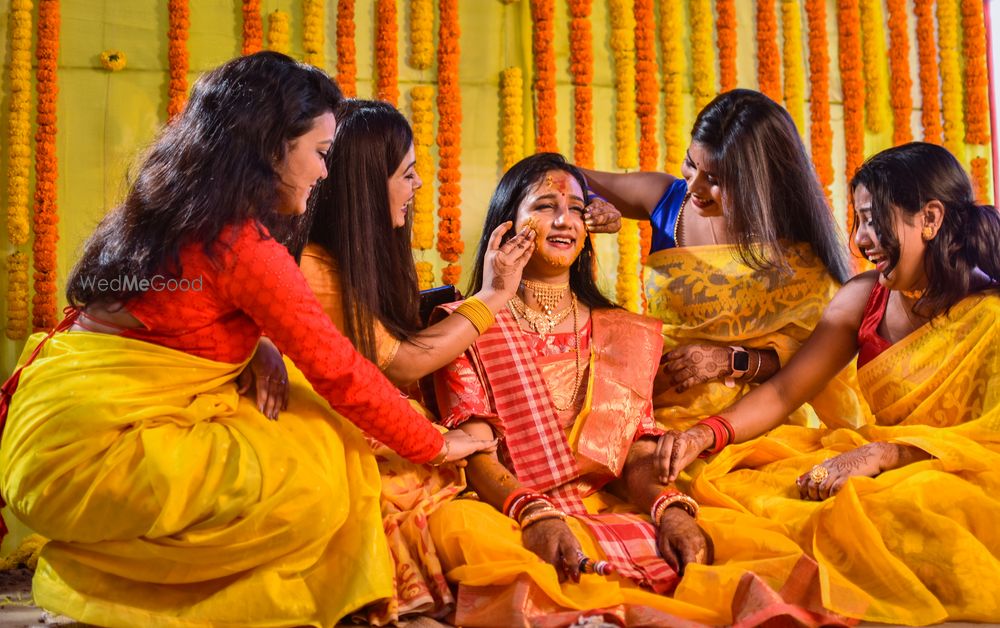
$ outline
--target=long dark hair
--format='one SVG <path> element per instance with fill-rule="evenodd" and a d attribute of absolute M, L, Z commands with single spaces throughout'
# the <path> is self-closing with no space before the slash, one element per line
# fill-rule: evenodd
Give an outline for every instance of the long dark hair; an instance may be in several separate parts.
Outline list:
<path fill-rule="evenodd" d="M 562 155 L 555 153 L 538 153 L 523 159 L 510 168 L 502 177 L 490 201 L 469 287 L 469 295 L 481 290 L 485 255 L 491 234 L 498 226 L 507 221 L 515 223 L 518 209 L 525 197 L 543 178 L 547 172 L 554 170 L 564 170 L 576 179 L 583 191 L 587 188 L 585 178 L 576 167 L 568 163 Z M 583 248 L 570 270 L 570 287 L 580 301 L 593 309 L 617 307 L 600 292 L 595 280 L 595 253 L 589 237 L 585 237 Z M 504 242 L 515 234 L 513 227 L 504 236 Z"/>
<path fill-rule="evenodd" d="M 914 310 L 932 316 L 942 313 L 963 298 L 978 289 L 973 283 L 974 271 L 979 268 L 995 283 L 1000 280 L 1000 216 L 994 206 L 976 204 L 969 177 L 957 159 L 948 151 L 940 146 L 922 142 L 913 142 L 885 150 L 868 159 L 857 171 L 850 184 L 852 198 L 857 186 L 863 186 L 872 194 L 871 219 L 881 247 L 889 259 L 888 273 L 899 262 L 900 246 L 895 227 L 895 218 L 897 210 L 907 221 L 913 221 L 930 200 L 938 200 L 945 208 L 942 225 L 933 239 L 927 243 L 923 262 L 928 284 L 926 289 L 914 306 Z M 853 231 L 857 231 L 858 219 L 856 213 Z"/>
<path fill-rule="evenodd" d="M 211 259 L 218 253 L 216 244 L 224 227 L 254 218 L 281 240 L 293 229 L 294 219 L 278 214 L 280 180 L 275 168 L 284 159 L 289 143 L 309 131 L 318 116 L 335 110 L 343 98 L 339 88 L 323 71 L 274 52 L 261 52 L 231 60 L 201 77 L 195 84 L 185 110 L 163 130 L 143 161 L 123 203 L 109 213 L 94 231 L 67 282 L 68 302 L 80 306 L 93 302 L 124 302 L 140 293 L 137 287 L 116 292 L 96 292 L 97 280 L 124 277 L 147 279 L 158 273 L 180 275 L 179 251 L 184 245 L 201 243 Z"/>
<path fill-rule="evenodd" d="M 850 275 L 846 245 L 840 238 L 827 201 L 793 121 L 785 109 L 760 92 L 744 89 L 737 89 L 718 95 L 699 113 L 692 130 L 692 140 L 704 145 L 718 174 L 726 219 L 737 240 L 736 246 L 741 260 L 752 268 L 791 271 L 782 250 L 788 242 L 808 243 L 832 276 L 842 284 Z"/>
<path fill-rule="evenodd" d="M 408 214 L 404 228 L 394 228 L 389 208 L 388 181 L 404 159 L 413 141 L 412 130 L 405 118 L 389 103 L 367 100 L 347 100 L 337 112 L 337 133 L 329 158 L 329 176 L 320 187 L 316 201 L 309 213 L 308 241 L 323 247 L 338 262 L 344 317 L 344 333 L 361 353 L 373 361 L 377 361 L 373 324 L 377 319 L 396 339 L 405 340 L 419 329 L 419 299 L 417 278 L 411 249 L 412 213 Z"/>

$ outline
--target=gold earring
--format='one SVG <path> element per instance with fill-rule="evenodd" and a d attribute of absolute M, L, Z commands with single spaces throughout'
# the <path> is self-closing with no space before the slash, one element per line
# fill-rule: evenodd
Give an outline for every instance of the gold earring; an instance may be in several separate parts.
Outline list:
<path fill-rule="evenodd" d="M 928 225 L 922 228 L 921 234 L 924 241 L 928 241 L 932 240 L 935 234 L 933 228 Z"/>

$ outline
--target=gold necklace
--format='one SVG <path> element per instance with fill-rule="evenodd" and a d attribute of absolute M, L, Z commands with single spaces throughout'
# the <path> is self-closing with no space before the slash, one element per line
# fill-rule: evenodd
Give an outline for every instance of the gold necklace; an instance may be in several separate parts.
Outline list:
<path fill-rule="evenodd" d="M 682 201 L 678 214 L 677 222 L 675 226 L 675 235 L 674 239 L 677 247 L 681 247 L 685 246 L 684 241 L 684 226 L 682 221 L 685 207 L 692 194 L 689 190 Z M 717 245 L 718 241 L 714 225 L 714 217 L 706 217 L 709 223 L 713 244 Z"/>
<path fill-rule="evenodd" d="M 525 320 L 532 329 L 544 339 L 548 333 L 565 319 L 573 308 L 575 303 L 575 295 L 571 305 L 558 312 L 553 313 L 539 312 L 528 306 L 516 293 L 508 302 L 508 306 L 516 320 L 521 319 Z"/>
<path fill-rule="evenodd" d="M 571 305 L 562 312 L 571 310 L 573 315 L 573 331 L 575 362 L 575 377 L 570 398 L 566 405 L 561 407 L 555 403 L 554 395 L 551 396 L 553 405 L 557 412 L 563 412 L 573 407 L 579 393 L 580 386 L 582 382 L 583 370 L 581 365 L 580 336 L 577 300 L 573 293 Z M 520 302 L 526 309 L 526 311 L 535 312 L 527 307 L 516 296 L 508 302 L 515 321 L 519 320 L 516 302 Z M 539 332 L 543 340 L 546 335 Z M 531 321 L 526 318 L 524 319 L 531 325 Z"/>
<path fill-rule="evenodd" d="M 523 279 L 520 284 L 526 291 L 530 290 L 536 302 L 542 309 L 545 314 L 552 316 L 556 308 L 563 299 L 569 287 L 569 283 L 557 284 L 552 284 L 525 279 Z"/>
<path fill-rule="evenodd" d="M 684 246 L 683 242 L 684 230 L 682 221 L 685 207 L 691 195 L 691 191 L 688 191 L 683 198 L 678 214 L 677 222 L 675 223 L 674 236 L 675 243 L 679 248 Z"/>

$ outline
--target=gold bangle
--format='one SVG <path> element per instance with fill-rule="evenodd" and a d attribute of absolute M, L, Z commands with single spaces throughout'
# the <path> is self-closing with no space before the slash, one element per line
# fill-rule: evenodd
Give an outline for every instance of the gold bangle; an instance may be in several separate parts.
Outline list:
<path fill-rule="evenodd" d="M 671 505 L 676 504 L 687 512 L 693 518 L 697 518 L 699 507 L 696 501 L 690 496 L 683 494 L 677 494 L 664 498 L 658 506 L 654 514 L 654 524 L 659 527 L 663 514 Z"/>
<path fill-rule="evenodd" d="M 554 508 L 545 508 L 524 516 L 521 522 L 519 522 L 522 530 L 527 527 L 542 520 L 553 519 L 565 520 L 566 514 Z"/>
<path fill-rule="evenodd" d="M 486 305 L 483 301 L 474 296 L 472 296 L 463 301 L 454 312 L 469 320 L 478 331 L 480 335 L 486 331 L 495 322 L 495 317 L 493 313 Z"/>
<path fill-rule="evenodd" d="M 444 438 L 443 450 L 436 457 L 427 463 L 435 467 L 443 465 L 447 460 L 450 453 L 450 444 L 448 440 Z"/>

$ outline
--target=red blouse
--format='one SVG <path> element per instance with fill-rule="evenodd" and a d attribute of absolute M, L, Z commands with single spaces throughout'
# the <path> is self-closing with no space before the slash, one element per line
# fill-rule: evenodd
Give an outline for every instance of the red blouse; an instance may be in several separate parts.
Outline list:
<path fill-rule="evenodd" d="M 226 228 L 221 235 L 217 258 L 213 263 L 199 244 L 186 247 L 181 251 L 182 281 L 180 287 L 155 280 L 153 287 L 128 304 L 128 309 L 146 328 L 128 330 L 123 335 L 217 361 L 241 362 L 250 355 L 263 332 L 299 367 L 315 389 L 331 406 L 367 433 L 410 460 L 421 463 L 434 459 L 443 445 L 442 436 L 426 417 L 419 415 L 374 365 L 363 358 L 323 311 L 289 252 L 254 221 Z"/>
<path fill-rule="evenodd" d="M 884 317 L 890 293 L 880 282 L 876 281 L 866 305 L 857 337 L 859 349 L 857 364 L 859 369 L 890 347 L 893 344 L 878 333 L 878 328 Z"/>

